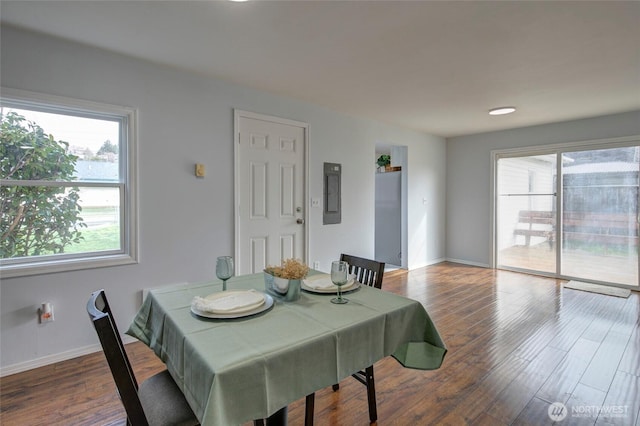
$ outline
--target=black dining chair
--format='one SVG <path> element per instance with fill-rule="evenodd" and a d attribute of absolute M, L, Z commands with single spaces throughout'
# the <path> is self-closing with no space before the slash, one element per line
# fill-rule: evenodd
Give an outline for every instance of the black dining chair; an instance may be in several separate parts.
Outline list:
<path fill-rule="evenodd" d="M 97 333 L 117 388 L 121 400 L 127 415 L 127 425 L 132 426 L 195 426 L 200 424 L 189 406 L 183 394 L 166 369 L 146 380 L 139 387 L 108 303 L 104 290 L 93 292 L 87 304 L 87 311 Z"/>
<path fill-rule="evenodd" d="M 348 263 L 349 267 L 349 273 L 355 275 L 355 279 L 362 284 L 381 289 L 384 273 L 385 263 L 346 254 L 341 254 L 340 260 Z M 373 365 L 351 375 L 351 376 L 367 387 L 367 393 L 370 423 L 377 422 L 377 414 L 374 373 Z M 311 394 L 306 397 L 305 422 L 305 426 L 313 426 L 314 394 Z M 332 387 L 335 392 L 339 389 L 339 384 L 334 384 Z"/>

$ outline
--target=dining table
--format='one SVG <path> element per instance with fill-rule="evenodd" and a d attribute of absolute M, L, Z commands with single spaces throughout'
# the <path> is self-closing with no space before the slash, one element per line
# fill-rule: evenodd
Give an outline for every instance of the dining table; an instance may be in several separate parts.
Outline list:
<path fill-rule="evenodd" d="M 425 370 L 437 369 L 441 366 L 447 350 L 435 326 L 422 304 L 415 300 L 364 285 L 356 285 L 347 295 L 349 302 L 342 305 L 331 303 L 332 294 L 302 291 L 298 300 L 290 301 L 265 293 L 265 300 L 270 302 L 257 313 L 233 318 L 200 315 L 192 307 L 195 298 L 210 296 L 222 292 L 222 281 L 213 281 L 166 286 L 149 291 L 126 333 L 147 344 L 164 363 L 202 425 L 237 425 L 256 419 L 283 416 L 286 424 L 286 406 L 292 402 L 339 381 L 387 356 L 393 356 L 403 367 Z M 252 290 L 265 292 L 263 273 L 234 276 L 227 281 L 228 291 Z"/>

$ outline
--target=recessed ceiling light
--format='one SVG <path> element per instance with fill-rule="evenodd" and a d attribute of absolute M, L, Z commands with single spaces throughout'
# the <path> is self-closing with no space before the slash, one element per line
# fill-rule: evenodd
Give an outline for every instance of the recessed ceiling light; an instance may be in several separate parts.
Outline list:
<path fill-rule="evenodd" d="M 512 113 L 516 111 L 516 107 L 497 107 L 499 108 L 494 108 L 490 110 L 489 109 L 489 114 L 492 115 L 503 115 Z"/>
<path fill-rule="evenodd" d="M 249 0 L 231 0 L 229 1 L 236 2 L 245 2 Z"/>

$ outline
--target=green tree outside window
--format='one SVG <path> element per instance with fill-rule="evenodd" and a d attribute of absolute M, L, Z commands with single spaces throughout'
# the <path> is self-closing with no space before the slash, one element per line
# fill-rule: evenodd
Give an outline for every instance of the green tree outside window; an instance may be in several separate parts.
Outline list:
<path fill-rule="evenodd" d="M 79 188 L 71 186 L 24 185 L 25 181 L 39 181 L 66 182 L 73 181 L 75 166 L 78 157 L 68 152 L 68 142 L 56 141 L 52 135 L 47 135 L 39 125 L 13 112 L 1 115 L 0 152 L 0 178 L 6 180 L 0 188 L 0 258 L 22 257 L 64 253 L 64 248 L 71 244 L 80 242 L 82 238 L 80 229 L 87 226 L 80 215 L 82 209 L 79 203 Z M 5 182 L 16 180 L 16 185 Z"/>

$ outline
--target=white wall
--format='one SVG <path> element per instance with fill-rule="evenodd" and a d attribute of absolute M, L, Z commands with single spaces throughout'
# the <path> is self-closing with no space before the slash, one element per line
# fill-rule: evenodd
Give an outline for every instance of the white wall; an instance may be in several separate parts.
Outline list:
<path fill-rule="evenodd" d="M 214 278 L 214 256 L 233 253 L 233 108 L 310 123 L 310 197 L 322 198 L 322 162 L 343 163 L 343 212 L 341 224 L 322 226 L 322 208 L 310 210 L 310 261 L 319 260 L 323 270 L 342 252 L 365 256 L 374 255 L 374 192 L 375 142 L 382 140 L 409 147 L 409 268 L 416 268 L 444 258 L 445 160 L 445 142 L 443 138 L 423 134 L 364 119 L 345 116 L 327 109 L 214 79 L 160 66 L 100 50 L 3 26 L 1 37 L 1 86 L 139 108 L 139 162 L 140 264 L 0 280 L 0 364 L 2 374 L 73 356 L 96 349 L 97 339 L 86 314 L 85 305 L 91 291 L 105 287 L 122 332 L 126 330 L 140 303 L 142 289 L 175 283 L 201 281 Z M 37 325 L 36 309 L 43 300 L 55 305 L 55 323 Z M 193 169 L 196 161 L 207 165 L 206 179 L 195 179 Z"/>
<path fill-rule="evenodd" d="M 451 260 L 461 261 L 467 263 L 489 266 L 491 253 L 490 219 L 491 157 L 491 150 L 534 146 L 602 139 L 636 135 L 640 134 L 640 111 L 625 113 L 586 119 L 453 138 L 447 140 L 447 151 L 446 182 L 447 194 L 446 209 L 447 213 L 446 228 L 446 257 Z"/>

